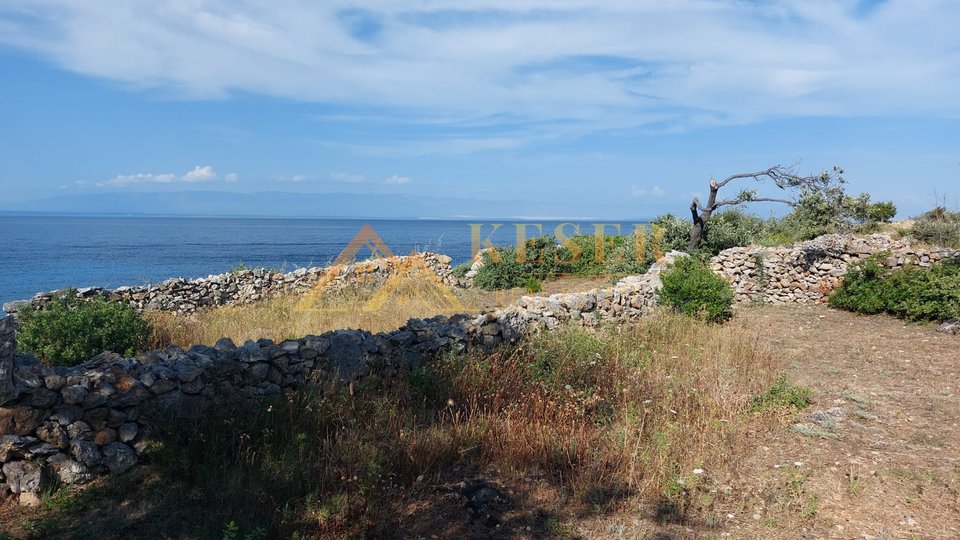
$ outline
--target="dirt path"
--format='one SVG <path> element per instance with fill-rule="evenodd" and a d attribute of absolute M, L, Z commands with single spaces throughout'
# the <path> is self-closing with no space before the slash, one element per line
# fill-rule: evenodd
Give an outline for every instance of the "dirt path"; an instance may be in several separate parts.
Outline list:
<path fill-rule="evenodd" d="M 908 324 L 886 316 L 867 317 L 816 306 L 754 308 L 741 311 L 735 323 L 757 327 L 770 348 L 784 355 L 784 369 L 792 381 L 814 389 L 814 405 L 803 415 L 791 419 L 785 429 L 755 435 L 753 447 L 736 469 L 743 483 L 734 486 L 721 528 L 734 538 L 960 538 L 960 338 L 936 333 L 934 326 Z"/>

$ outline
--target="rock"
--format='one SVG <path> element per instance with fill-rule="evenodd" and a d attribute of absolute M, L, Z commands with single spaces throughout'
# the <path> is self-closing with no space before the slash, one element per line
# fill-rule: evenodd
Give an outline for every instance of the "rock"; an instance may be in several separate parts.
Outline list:
<path fill-rule="evenodd" d="M 174 368 L 177 378 L 182 382 L 192 382 L 203 373 L 203 369 L 190 360 L 180 360 L 175 364 Z"/>
<path fill-rule="evenodd" d="M 42 501 L 40 497 L 37 493 L 33 492 L 21 492 L 18 498 L 18 502 L 20 506 L 35 508 L 40 506 Z"/>
<path fill-rule="evenodd" d="M 69 445 L 69 438 L 67 432 L 58 422 L 52 421 L 48 421 L 36 429 L 37 437 L 42 441 L 50 444 L 56 446 L 61 449 L 66 449 Z"/>
<path fill-rule="evenodd" d="M 99 446 L 106 446 L 114 442 L 117 438 L 117 432 L 111 428 L 107 428 L 97 432 L 94 436 L 94 442 Z"/>
<path fill-rule="evenodd" d="M 138 462 L 137 454 L 132 448 L 120 442 L 113 442 L 106 447 L 103 451 L 103 463 L 109 470 L 113 474 L 123 474 Z"/>
<path fill-rule="evenodd" d="M 119 429 L 119 440 L 124 443 L 128 443 L 132 441 L 136 438 L 139 429 L 137 424 L 135 422 L 131 422 L 122 425 Z"/>
<path fill-rule="evenodd" d="M 32 437 L 15 435 L 2 435 L 0 438 L 0 463 L 22 458 L 28 453 L 29 448 L 38 440 Z"/>
<path fill-rule="evenodd" d="M 945 322 L 938 327 L 937 331 L 941 333 L 956 335 L 960 335 L 960 319 L 952 319 Z"/>
<path fill-rule="evenodd" d="M 13 375 L 14 367 L 16 338 L 15 329 L 15 320 L 11 315 L 0 319 L 0 406 L 1 406 L 17 398 L 20 393 L 14 384 Z"/>
<path fill-rule="evenodd" d="M 47 464 L 60 481 L 66 484 L 84 483 L 94 478 L 86 466 L 71 459 L 66 455 L 62 453 L 58 453 L 48 458 Z"/>
<path fill-rule="evenodd" d="M 85 387 L 78 385 L 66 386 L 61 392 L 64 400 L 67 404 L 80 404 L 86 399 L 89 392 Z"/>
<path fill-rule="evenodd" d="M 5 477 L 5 481 L 9 489 L 15 494 L 24 493 L 35 493 L 40 492 L 45 485 L 43 471 L 39 464 L 29 461 L 15 461 L 6 463 L 2 467 L 2 471 Z"/>
<path fill-rule="evenodd" d="M 92 434 L 92 430 L 86 422 L 82 421 L 76 421 L 67 426 L 67 431 L 70 438 L 72 440 L 89 438 Z"/>
<path fill-rule="evenodd" d="M 12 407 L 0 407 L 0 434 L 26 435 L 32 433 L 43 421 L 45 414 L 43 410 L 37 409 L 27 406 L 16 406 Z"/>
<path fill-rule="evenodd" d="M 103 461 L 103 456 L 94 442 L 79 440 L 74 440 L 71 444 L 71 453 L 77 461 L 89 467 L 98 465 Z"/>

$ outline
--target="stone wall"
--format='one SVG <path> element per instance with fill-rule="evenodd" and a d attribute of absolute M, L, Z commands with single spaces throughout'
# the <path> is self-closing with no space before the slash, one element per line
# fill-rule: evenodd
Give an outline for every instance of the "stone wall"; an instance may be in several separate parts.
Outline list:
<path fill-rule="evenodd" d="M 76 294 L 83 297 L 105 296 L 111 299 L 126 302 L 141 310 L 159 310 L 182 314 L 191 313 L 204 308 L 229 305 L 240 305 L 290 294 L 302 294 L 318 286 L 334 291 L 361 286 L 374 288 L 382 284 L 400 268 L 421 262 L 435 274 L 445 285 L 455 285 L 451 267 L 451 258 L 445 255 L 425 253 L 321 268 L 303 268 L 287 273 L 275 272 L 264 269 L 254 269 L 232 272 L 190 280 L 179 278 L 166 280 L 160 284 L 119 288 L 114 290 L 92 287 L 77 289 Z M 5 312 L 13 314 L 24 305 L 29 304 L 42 309 L 59 291 L 38 293 L 31 300 L 7 303 L 2 307 Z"/>
<path fill-rule="evenodd" d="M 648 313 L 655 305 L 661 265 L 655 265 L 647 275 L 627 278 L 610 288 L 544 297 L 524 297 L 517 305 L 485 314 L 413 319 L 396 331 L 377 334 L 356 330 L 342 330 L 276 343 L 269 340 L 248 341 L 239 347 L 225 337 L 212 346 L 195 346 L 186 351 L 174 346 L 128 358 L 106 352 L 75 368 L 45 366 L 31 355 L 16 355 L 13 316 L 1 320 L 0 353 L 0 402 L 0 492 L 35 493 L 54 477 L 64 483 L 85 482 L 103 473 L 122 474 L 140 460 L 158 418 L 196 417 L 208 409 L 236 401 L 280 394 L 310 381 L 337 378 L 345 383 L 375 372 L 386 378 L 429 361 L 445 351 L 475 348 L 486 351 L 506 343 L 515 343 L 528 333 L 569 321 L 592 325 L 604 320 L 634 320 Z"/>
<path fill-rule="evenodd" d="M 885 254 L 881 261 L 886 267 L 899 268 L 909 264 L 927 267 L 938 261 L 960 255 L 960 251 L 944 248 L 923 248 L 880 234 L 867 236 L 835 235 L 824 236 L 788 247 L 737 247 L 723 251 L 712 259 L 713 270 L 731 281 L 738 302 L 797 303 L 825 301 L 830 292 L 837 288 L 851 265 L 877 254 Z"/>

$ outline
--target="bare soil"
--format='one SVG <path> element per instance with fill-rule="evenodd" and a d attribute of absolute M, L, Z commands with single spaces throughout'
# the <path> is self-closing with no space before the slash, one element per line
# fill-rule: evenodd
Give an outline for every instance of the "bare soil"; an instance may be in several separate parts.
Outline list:
<path fill-rule="evenodd" d="M 792 382 L 812 388 L 814 403 L 809 409 L 785 417 L 753 433 L 746 447 L 732 450 L 730 467 L 709 478 L 711 486 L 701 498 L 701 505 L 678 526 L 657 529 L 645 516 L 623 513 L 579 524 L 579 532 L 586 538 L 719 538 L 960 539 L 960 337 L 936 333 L 935 326 L 911 324 L 888 316 L 863 316 L 816 305 L 804 306 L 767 306 L 741 309 L 730 324 L 756 328 L 762 341 L 782 357 L 782 368 Z M 832 409 L 837 416 L 815 414 Z M 802 434 L 792 427 L 803 423 Z M 818 425 L 819 416 L 831 417 Z"/>

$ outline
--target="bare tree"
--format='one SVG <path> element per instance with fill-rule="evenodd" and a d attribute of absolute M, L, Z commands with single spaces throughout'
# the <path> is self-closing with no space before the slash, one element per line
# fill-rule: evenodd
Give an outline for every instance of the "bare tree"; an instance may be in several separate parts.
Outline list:
<path fill-rule="evenodd" d="M 710 191 L 706 204 L 702 204 L 698 197 L 694 198 L 690 207 L 693 219 L 693 223 L 690 234 L 689 249 L 693 250 L 699 248 L 703 239 L 706 226 L 712 215 L 720 208 L 754 202 L 776 202 L 796 206 L 799 196 L 815 192 L 824 192 L 836 184 L 844 184 L 843 170 L 837 167 L 814 176 L 801 176 L 795 173 L 795 166 L 785 167 L 779 165 L 757 172 L 734 174 L 719 182 L 711 178 L 709 183 Z M 793 196 L 789 198 L 758 197 L 754 189 L 743 189 L 736 197 L 729 199 L 718 199 L 718 192 L 732 182 L 740 179 L 751 179 L 758 182 L 768 180 L 781 190 L 793 192 Z"/>

